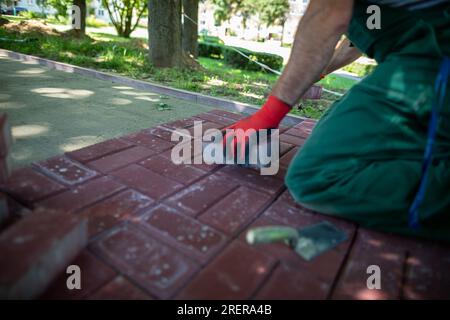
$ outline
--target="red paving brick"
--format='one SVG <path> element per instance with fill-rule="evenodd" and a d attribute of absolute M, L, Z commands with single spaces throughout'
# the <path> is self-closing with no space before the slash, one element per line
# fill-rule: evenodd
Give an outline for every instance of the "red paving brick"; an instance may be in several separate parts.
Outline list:
<path fill-rule="evenodd" d="M 266 175 L 262 175 L 257 171 L 245 168 L 239 167 L 235 165 L 233 166 L 226 166 L 221 169 L 216 173 L 221 176 L 222 176 L 228 180 L 235 180 L 239 183 L 250 188 L 250 189 L 254 189 L 274 195 L 280 192 L 284 188 L 284 184 L 283 180 L 279 179 L 275 176 Z"/>
<path fill-rule="evenodd" d="M 402 297 L 406 299 L 449 299 L 450 278 L 448 275 L 450 268 L 450 257 L 448 247 L 436 244 L 417 244 L 414 251 L 409 252 L 406 262 L 406 267 L 405 282 Z"/>
<path fill-rule="evenodd" d="M 192 280 L 187 287 L 183 289 L 177 298 L 182 299 L 247 299 L 251 298 L 261 284 L 265 281 L 275 264 L 275 260 L 254 249 L 242 244 L 239 242 L 235 242 L 228 247 L 222 254 L 213 261 Z"/>
<path fill-rule="evenodd" d="M 165 205 L 159 205 L 145 213 L 141 218 L 140 226 L 142 226 L 156 237 L 167 243 L 176 247 L 187 255 L 194 258 L 200 262 L 204 263 L 214 255 L 226 243 L 226 237 L 212 228 L 204 224 L 181 213 L 177 210 Z"/>
<path fill-rule="evenodd" d="M 148 292 L 154 296 L 160 298 L 169 298 L 198 270 L 199 266 L 194 262 L 178 252 L 171 247 L 166 245 L 152 237 L 137 227 L 127 224 L 111 230 L 92 245 L 92 249 L 103 258 L 118 271 L 137 283 Z"/>
<path fill-rule="evenodd" d="M 116 276 L 116 272 L 96 257 L 86 249 L 85 249 L 72 261 L 67 265 L 74 265 L 79 266 L 81 273 L 81 289 L 73 289 L 71 290 L 67 288 L 67 279 L 69 275 L 64 270 L 40 298 L 44 300 L 62 299 L 66 300 L 71 299 L 82 299 L 87 297 Z"/>
<path fill-rule="evenodd" d="M 170 142 L 172 142 L 172 136 L 174 129 L 170 129 L 162 126 L 159 126 L 145 130 L 149 133 L 163 140 Z"/>
<path fill-rule="evenodd" d="M 403 271 L 406 255 L 404 248 L 392 244 L 389 236 L 383 234 L 365 230 L 360 230 L 357 235 L 349 256 L 348 260 L 345 265 L 340 278 L 337 283 L 333 296 L 334 299 L 362 299 L 366 300 L 379 299 L 399 299 L 401 296 Z M 379 266 L 381 273 L 381 290 L 370 290 L 367 286 L 367 280 L 369 276 L 367 272 L 367 268 L 372 265 Z"/>
<path fill-rule="evenodd" d="M 123 138 L 124 139 L 129 141 L 135 144 L 143 146 L 148 148 L 157 153 L 160 153 L 171 148 L 174 143 L 160 138 L 158 136 L 151 134 L 148 130 L 144 130 L 137 133 L 129 135 Z"/>
<path fill-rule="evenodd" d="M 88 163 L 86 164 L 90 167 L 101 172 L 106 173 L 123 167 L 130 164 L 135 163 L 157 153 L 158 152 L 142 147 L 138 146 L 132 148 L 121 151 Z"/>
<path fill-rule="evenodd" d="M 141 162 L 140 164 L 146 168 L 166 177 L 186 185 L 189 184 L 203 176 L 207 174 L 206 172 L 200 169 L 196 165 L 182 164 L 177 165 L 172 162 L 170 158 L 165 155 L 157 155 Z"/>
<path fill-rule="evenodd" d="M 125 188 L 125 186 L 116 181 L 113 180 L 109 177 L 101 177 L 79 186 L 75 188 L 46 199 L 37 203 L 39 205 L 50 208 L 63 210 L 69 212 L 74 212 L 103 199 Z"/>
<path fill-rule="evenodd" d="M 280 137 L 280 141 L 286 143 L 291 144 L 297 146 L 302 146 L 304 143 L 306 139 L 298 136 L 294 136 L 287 134 L 281 134 Z"/>
<path fill-rule="evenodd" d="M 234 123 L 236 121 L 235 120 L 218 115 L 208 112 L 197 115 L 196 117 L 200 119 L 205 120 L 223 125 L 224 126 L 228 126 Z"/>
<path fill-rule="evenodd" d="M 236 189 L 218 202 L 204 213 L 200 215 L 199 220 L 221 231 L 230 236 L 233 236 L 253 220 L 263 210 L 264 206 L 268 204 L 270 200 L 270 196 L 266 194 L 249 189 L 245 187 L 241 187 Z"/>
<path fill-rule="evenodd" d="M 19 200 L 29 205 L 36 201 L 47 197 L 51 195 L 62 191 L 66 189 L 62 184 L 51 179 L 36 171 L 29 167 L 27 167 L 14 171 L 13 173 L 6 182 L 5 187 L 9 194 L 10 194 Z"/>
<path fill-rule="evenodd" d="M 32 207 L 40 205 L 65 211 L 87 220 L 90 245 L 72 263 L 81 266 L 83 274 L 82 290 L 69 291 L 65 285 L 66 275 L 63 271 L 40 298 L 45 299 L 166 299 L 170 298 L 269 299 L 412 299 L 445 298 L 450 297 L 449 250 L 447 246 L 360 229 L 352 223 L 311 211 L 296 203 L 284 185 L 283 177 L 292 158 L 314 128 L 316 121 L 306 120 L 290 128 L 283 128 L 280 149 L 280 172 L 275 176 L 261 176 L 259 170 L 247 169 L 236 166 L 193 164 L 174 165 L 170 159 L 172 148 L 177 142 L 170 141 L 175 128 L 187 129 L 192 135 L 194 121 L 203 121 L 204 129 L 228 126 L 245 116 L 219 110 L 214 110 L 190 118 L 178 120 L 123 137 L 110 140 L 35 164 L 33 168 L 24 168 L 16 171 L 2 187 L 11 217 L 0 230 L 4 232 L 28 216 Z M 346 232 L 348 240 L 308 262 L 283 243 L 249 246 L 245 237 L 248 230 L 257 226 L 284 225 L 300 228 L 327 220 Z M 366 285 L 367 267 L 372 264 L 381 266 L 382 290 L 369 290 Z"/>
<path fill-rule="evenodd" d="M 129 218 L 131 220 L 138 219 L 137 214 L 145 208 L 150 206 L 154 201 L 150 198 L 134 190 L 125 190 L 92 206 L 80 212 L 79 215 L 85 216 L 88 220 L 88 226 L 89 236 L 92 237 L 112 227 L 116 224 Z"/>
<path fill-rule="evenodd" d="M 128 186 L 135 189 L 152 198 L 152 199 L 159 200 L 171 194 L 180 189 L 183 185 L 175 181 L 153 172 L 141 166 L 133 164 L 127 167 L 110 173 L 115 177 Z"/>
<path fill-rule="evenodd" d="M 239 186 L 237 182 L 231 180 L 221 176 L 211 175 L 203 179 L 178 192 L 173 196 L 166 200 L 165 202 L 171 206 L 179 209 L 184 213 L 195 217 Z"/>
<path fill-rule="evenodd" d="M 66 157 L 67 156 L 80 162 L 85 163 L 108 155 L 117 152 L 124 150 L 133 146 L 133 144 L 124 140 L 118 139 L 112 139 L 90 146 L 74 151 L 66 153 Z"/>
<path fill-rule="evenodd" d="M 65 267 L 87 244 L 87 227 L 85 219 L 71 215 L 61 211 L 51 210 L 44 208 L 38 208 L 29 215 L 23 218 L 5 230 L 0 236 L 0 299 L 26 299 L 35 298 L 42 293 L 45 289 Z"/>
<path fill-rule="evenodd" d="M 34 163 L 34 166 L 48 176 L 67 185 L 73 185 L 82 183 L 97 176 L 98 175 L 95 171 L 91 170 L 83 165 L 72 160 L 64 156 L 57 156 L 47 160 Z"/>
<path fill-rule="evenodd" d="M 152 300 L 152 297 L 147 294 L 122 276 L 118 276 L 106 284 L 93 294 L 89 296 L 89 299 L 94 300 Z"/>

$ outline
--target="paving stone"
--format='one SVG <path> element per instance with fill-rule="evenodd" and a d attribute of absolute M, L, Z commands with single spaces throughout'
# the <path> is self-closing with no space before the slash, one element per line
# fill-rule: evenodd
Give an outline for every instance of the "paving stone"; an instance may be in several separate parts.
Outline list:
<path fill-rule="evenodd" d="M 105 259 L 121 273 L 152 295 L 158 298 L 166 299 L 172 297 L 183 284 L 197 271 L 199 267 L 196 263 L 177 252 L 175 249 L 162 243 L 149 235 L 139 228 L 129 224 L 125 224 L 110 231 L 93 244 L 92 249 L 99 255 Z"/>
<path fill-rule="evenodd" d="M 299 151 L 298 148 L 293 148 L 285 154 L 280 158 L 280 167 L 282 167 L 287 168 L 292 160 L 298 152 Z"/>
<path fill-rule="evenodd" d="M 7 192 L 24 203 L 29 204 L 47 197 L 66 189 L 66 187 L 36 171 L 29 167 L 25 167 L 14 171 L 7 181 L 4 187 Z"/>
<path fill-rule="evenodd" d="M 9 217 L 6 222 L 6 225 L 15 223 L 15 222 L 28 215 L 32 213 L 32 210 L 9 196 L 7 196 L 7 206 L 8 204 Z"/>
<path fill-rule="evenodd" d="M 245 187 L 239 187 L 219 201 L 205 212 L 199 216 L 199 220 L 221 231 L 230 236 L 234 235 L 247 225 L 258 216 L 266 205 L 268 204 L 271 198 L 269 195 L 249 189 Z"/>
<path fill-rule="evenodd" d="M 148 130 L 144 130 L 139 132 L 123 137 L 122 138 L 135 144 L 140 145 L 158 153 L 160 153 L 173 147 L 174 143 L 158 137 L 158 136 L 151 134 Z"/>
<path fill-rule="evenodd" d="M 140 225 L 151 232 L 154 236 L 175 247 L 180 251 L 202 263 L 206 262 L 223 247 L 226 241 L 226 237 L 212 228 L 200 222 L 181 213 L 177 210 L 165 205 L 159 205 L 146 212 L 141 218 Z"/>
<path fill-rule="evenodd" d="M 268 275 L 274 267 L 275 261 L 261 253 L 239 242 L 234 242 L 194 278 L 181 292 L 177 297 L 179 299 L 229 299 L 238 300 L 251 298 L 259 286 L 264 282 Z"/>
<path fill-rule="evenodd" d="M 5 299 L 33 299 L 43 292 L 52 281 L 83 248 L 87 243 L 87 224 L 85 219 L 62 212 L 39 208 L 10 227 L 0 235 L 0 298 Z"/>
<path fill-rule="evenodd" d="M 271 300 L 281 299 L 283 300 L 314 299 L 326 299 L 330 288 L 330 283 L 325 281 L 320 280 L 310 275 L 314 274 L 314 270 L 304 270 L 298 265 L 294 263 L 279 263 L 268 281 L 257 294 L 256 299 Z"/>
<path fill-rule="evenodd" d="M 189 118 L 185 118 L 181 119 L 166 123 L 165 122 L 162 126 L 172 129 L 183 129 L 188 128 L 193 126 L 195 121 L 201 121 L 200 119 L 193 117 Z"/>
<path fill-rule="evenodd" d="M 311 133 L 313 128 L 314 128 L 318 121 L 310 119 L 305 119 L 305 120 L 298 124 L 294 126 L 294 128 L 298 128 L 308 130 L 305 132 Z"/>
<path fill-rule="evenodd" d="M 32 163 L 36 168 L 48 176 L 64 184 L 69 185 L 73 185 L 82 183 L 97 176 L 98 175 L 95 171 L 91 170 L 83 165 L 71 160 L 64 156 L 56 156 L 49 159 L 43 161 Z"/>
<path fill-rule="evenodd" d="M 280 192 L 284 187 L 284 181 L 279 179 L 275 176 L 266 175 L 262 175 L 258 172 L 249 169 L 236 166 L 225 166 L 217 172 L 218 175 L 222 175 L 228 179 L 233 179 L 237 180 L 240 184 L 244 186 L 261 191 L 274 195 Z"/>
<path fill-rule="evenodd" d="M 109 177 L 102 177 L 90 181 L 73 189 L 63 192 L 39 202 L 38 204 L 45 207 L 62 210 L 68 212 L 74 212 L 84 208 L 113 194 L 116 193 L 125 188 L 126 187 L 118 182 L 113 180 Z"/>
<path fill-rule="evenodd" d="M 139 191 L 155 200 L 159 200 L 168 196 L 183 187 L 183 185 L 175 181 L 153 172 L 141 166 L 132 164 L 127 167 L 110 173 L 115 177 L 130 187 Z"/>
<path fill-rule="evenodd" d="M 9 154 L 10 148 L 13 142 L 13 139 L 11 129 L 9 122 L 8 117 L 6 113 L 0 113 L 0 158 L 5 158 Z"/>
<path fill-rule="evenodd" d="M 196 216 L 224 197 L 234 189 L 238 187 L 237 183 L 225 177 L 213 174 L 180 191 L 165 201 L 169 205 L 180 210 L 184 213 L 192 216 Z"/>
<path fill-rule="evenodd" d="M 415 243 L 415 250 L 410 250 L 406 261 L 406 273 L 404 276 L 405 281 L 403 291 L 402 298 L 418 300 L 428 299 L 445 300 L 450 297 L 450 278 L 448 275 L 450 268 L 450 250 L 447 246 L 431 243 Z"/>
<path fill-rule="evenodd" d="M 152 297 L 147 294 L 122 276 L 118 276 L 109 282 L 88 298 L 94 300 L 152 300 Z"/>
<path fill-rule="evenodd" d="M 294 148 L 294 145 L 288 143 L 280 142 L 280 146 L 279 153 L 280 157 L 287 153 L 289 151 L 293 148 Z"/>
<path fill-rule="evenodd" d="M 282 200 L 278 200 L 270 206 L 264 213 L 264 215 L 276 221 L 282 222 L 282 223 L 298 227 L 315 222 L 318 218 L 313 218 L 313 212 L 305 208 L 299 207 L 293 207 L 289 205 L 289 204 Z"/>
<path fill-rule="evenodd" d="M 248 115 L 234 113 L 226 111 L 215 109 L 217 110 L 213 110 L 209 111 L 209 113 L 234 120 L 235 120 L 235 122 L 240 120 L 246 117 L 248 117 Z"/>
<path fill-rule="evenodd" d="M 166 141 L 173 143 L 172 140 L 172 134 L 175 130 L 174 129 L 170 129 L 162 126 L 158 126 L 156 127 L 145 130 L 149 132 L 148 133 L 158 137 Z"/>
<path fill-rule="evenodd" d="M 360 229 L 358 232 L 349 256 L 337 283 L 332 297 L 335 299 L 359 299 L 363 300 L 380 299 L 399 299 L 401 295 L 402 283 L 402 274 L 406 256 L 404 248 L 391 245 L 391 239 L 388 235 L 371 231 Z M 379 266 L 381 275 L 381 290 L 369 289 L 366 282 L 371 274 L 367 272 L 367 268 L 374 265 Z"/>
<path fill-rule="evenodd" d="M 0 185 L 5 183 L 7 181 L 11 174 L 11 158 L 9 154 L 4 157 L 0 157 Z"/>
<path fill-rule="evenodd" d="M 141 146 L 130 148 L 101 158 L 97 160 L 87 163 L 88 166 L 100 172 L 107 173 L 118 169 L 130 164 L 138 162 L 147 158 L 157 153 L 157 152 Z"/>
<path fill-rule="evenodd" d="M 220 124 L 223 126 L 228 126 L 236 122 L 235 120 L 228 118 L 223 117 L 209 112 L 204 112 L 206 113 L 203 113 L 196 115 L 197 118 Z"/>
<path fill-rule="evenodd" d="M 92 206 L 80 212 L 79 215 L 85 216 L 88 220 L 89 237 L 92 237 L 112 227 L 118 223 L 127 219 L 138 219 L 138 214 L 145 208 L 149 207 L 154 201 L 150 198 L 134 190 L 127 189 Z"/>
<path fill-rule="evenodd" d="M 84 299 L 116 276 L 116 272 L 96 257 L 85 248 L 72 262 L 71 260 L 55 280 L 51 284 L 47 290 L 40 297 L 40 299 L 47 300 L 67 300 Z M 81 289 L 68 289 L 67 284 L 67 280 L 70 275 L 65 271 L 69 265 L 75 265 L 80 268 L 81 276 Z"/>
<path fill-rule="evenodd" d="M 0 192 L 0 225 L 2 225 L 9 219 L 10 215 L 8 201 L 7 196 L 3 193 Z"/>
<path fill-rule="evenodd" d="M 288 130 L 284 132 L 285 134 L 306 139 L 309 137 L 311 130 L 304 127 L 293 127 Z"/>
<path fill-rule="evenodd" d="M 157 155 L 141 162 L 140 164 L 146 168 L 166 177 L 176 181 L 185 185 L 187 185 L 198 179 L 206 174 L 206 172 L 198 168 L 194 165 L 190 165 L 180 164 L 178 165 L 174 164 L 172 160 L 164 155 Z"/>
<path fill-rule="evenodd" d="M 289 135 L 284 133 L 280 135 L 280 141 L 282 142 L 291 144 L 297 146 L 302 146 L 306 140 L 306 139 L 301 137 Z"/>
<path fill-rule="evenodd" d="M 80 162 L 84 163 L 95 160 L 102 157 L 124 150 L 133 146 L 133 144 L 124 140 L 118 139 L 111 139 L 87 147 L 66 153 L 66 157 L 67 156 Z"/>

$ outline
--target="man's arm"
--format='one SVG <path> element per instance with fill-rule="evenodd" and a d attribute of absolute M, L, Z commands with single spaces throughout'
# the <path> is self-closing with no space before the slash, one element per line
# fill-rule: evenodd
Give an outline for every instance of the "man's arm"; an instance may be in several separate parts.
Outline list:
<path fill-rule="evenodd" d="M 289 61 L 283 73 L 272 90 L 271 94 L 287 104 L 291 106 L 296 104 L 303 95 L 320 76 L 329 64 L 334 52 L 336 45 L 343 34 L 347 31 L 352 14 L 353 4 L 354 0 L 341 0 L 337 1 L 321 0 L 311 0 L 305 13 L 298 26 L 293 47 Z"/>
<path fill-rule="evenodd" d="M 339 44 L 335 51 L 331 60 L 329 64 L 324 71 L 323 74 L 328 74 L 345 66 L 351 63 L 361 57 L 362 53 L 355 47 L 351 46 L 351 42 L 345 37 Z"/>

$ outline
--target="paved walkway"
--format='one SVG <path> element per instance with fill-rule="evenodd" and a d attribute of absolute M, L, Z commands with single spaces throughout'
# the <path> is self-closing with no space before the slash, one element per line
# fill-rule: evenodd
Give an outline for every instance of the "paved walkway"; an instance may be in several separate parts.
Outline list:
<path fill-rule="evenodd" d="M 12 151 L 12 166 L 18 167 L 65 152 L 77 149 L 121 135 L 173 120 L 194 115 L 211 109 L 205 106 L 171 98 L 161 100 L 159 95 L 104 81 L 69 73 L 49 69 L 36 64 L 14 60 L 0 54 L 0 112 L 6 112 L 10 120 L 15 140 Z M 159 103 L 166 103 L 173 108 L 168 111 L 157 111 Z"/>
<path fill-rule="evenodd" d="M 169 157 L 173 144 L 170 140 L 171 129 L 180 128 L 192 128 L 194 120 L 203 120 L 205 128 L 222 128 L 239 119 L 240 115 L 216 110 L 141 131 L 36 163 L 31 167 L 16 171 L 3 188 L 22 205 L 16 205 L 15 213 L 23 206 L 31 209 L 40 206 L 58 209 L 87 218 L 90 238 L 88 247 L 71 263 L 81 267 L 83 285 L 81 290 L 68 290 L 66 286 L 67 274 L 63 273 L 41 298 L 112 299 L 179 299 L 273 299 L 395 299 L 450 298 L 450 262 L 449 247 L 441 245 L 369 231 L 348 222 L 331 218 L 308 210 L 294 203 L 283 183 L 284 174 L 291 159 L 306 139 L 315 123 L 307 120 L 281 134 L 281 170 L 277 176 L 262 176 L 254 171 L 233 166 L 186 165 L 174 166 Z M 302 227 L 324 220 L 331 222 L 346 232 L 349 240 L 308 263 L 282 244 L 275 244 L 257 248 L 249 246 L 245 240 L 246 231 L 252 226 L 273 225 L 286 225 Z M 367 289 L 367 268 L 373 265 L 379 266 L 381 273 L 381 290 Z"/>

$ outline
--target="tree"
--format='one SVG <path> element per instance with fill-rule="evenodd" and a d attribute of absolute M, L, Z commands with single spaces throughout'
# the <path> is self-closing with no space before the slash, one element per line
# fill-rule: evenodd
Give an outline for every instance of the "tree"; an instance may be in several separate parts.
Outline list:
<path fill-rule="evenodd" d="M 110 17 L 111 21 L 115 28 L 119 36 L 129 38 L 131 33 L 135 30 L 138 24 L 140 19 L 144 13 L 147 7 L 147 3 L 143 0 L 102 0 L 102 6 L 106 8 Z M 133 22 L 134 15 L 137 19 Z"/>
<path fill-rule="evenodd" d="M 282 25 L 286 21 L 287 15 L 290 9 L 290 5 L 288 0 L 256 0 L 257 2 L 256 7 L 257 5 L 260 20 L 268 27 L 275 25 Z"/>
<path fill-rule="evenodd" d="M 183 58 L 181 38 L 182 31 L 181 18 L 181 11 L 182 5 L 181 0 L 148 0 L 148 23 L 149 43 L 150 59 L 155 67 L 183 67 Z"/>
<path fill-rule="evenodd" d="M 37 4 L 41 3 L 46 6 L 50 6 L 56 10 L 55 17 L 66 17 L 68 16 L 67 9 L 71 7 L 72 3 L 72 0 L 39 0 Z"/>
<path fill-rule="evenodd" d="M 183 21 L 182 40 L 183 51 L 190 55 L 194 58 L 198 58 L 198 18 L 199 0 L 184 0 L 182 1 L 184 17 Z"/>
<path fill-rule="evenodd" d="M 86 31 L 86 15 L 87 11 L 86 0 L 73 0 L 73 5 L 78 6 L 80 9 L 80 29 L 75 29 L 75 32 L 77 36 L 80 36 L 85 35 Z"/>

